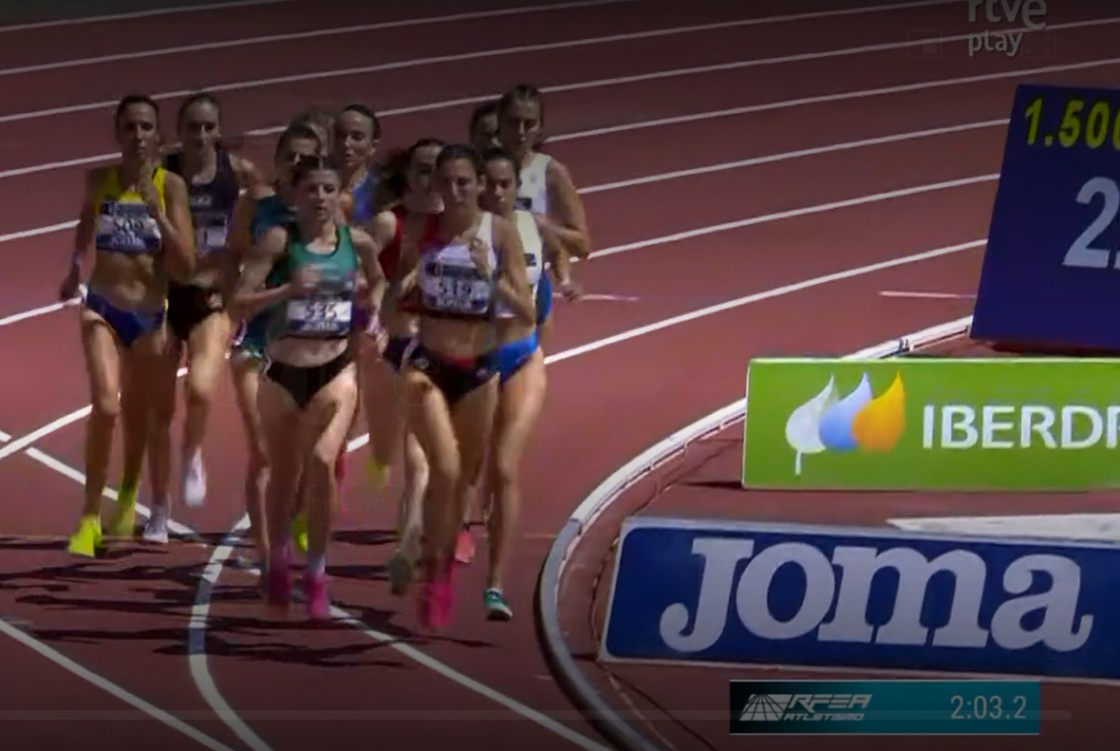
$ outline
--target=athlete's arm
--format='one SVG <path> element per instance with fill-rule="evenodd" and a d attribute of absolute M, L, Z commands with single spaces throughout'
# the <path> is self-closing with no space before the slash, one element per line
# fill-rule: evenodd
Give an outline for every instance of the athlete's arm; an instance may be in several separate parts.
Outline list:
<path fill-rule="evenodd" d="M 262 289 L 273 266 L 285 253 L 288 240 L 287 230 L 280 226 L 275 226 L 266 231 L 255 245 L 251 246 L 243 258 L 243 265 L 232 302 L 232 306 L 237 316 L 247 318 L 291 295 L 294 286 L 291 282 L 269 289 Z"/>
<path fill-rule="evenodd" d="M 419 245 L 420 237 L 427 222 L 427 217 L 423 215 L 409 215 L 405 220 L 400 242 L 397 277 L 391 284 L 395 289 L 394 296 L 399 301 L 414 290 L 417 281 L 419 269 Z"/>
<path fill-rule="evenodd" d="M 95 202 L 96 193 L 105 173 L 104 167 L 87 171 L 85 177 L 83 195 L 79 210 L 78 224 L 75 231 L 73 249 L 66 275 L 59 289 L 59 298 L 64 301 L 73 298 L 78 292 L 86 257 L 91 254 L 96 229 L 97 209 Z"/>
<path fill-rule="evenodd" d="M 257 203 L 262 196 L 254 194 L 263 192 L 258 189 L 250 189 L 238 196 L 232 215 L 225 248 L 221 260 L 221 278 L 219 282 L 223 300 L 228 308 L 233 298 L 239 277 L 243 259 L 252 247 L 251 226 Z"/>
<path fill-rule="evenodd" d="M 189 206 L 188 190 L 182 178 L 175 173 L 165 172 L 164 188 L 166 208 L 160 208 L 157 201 L 152 201 L 153 195 L 148 196 L 149 206 L 161 232 L 164 260 L 167 272 L 174 278 L 189 279 L 193 273 L 197 260 L 193 227 Z M 154 187 L 149 183 L 142 188 L 145 192 L 154 191 Z"/>
<path fill-rule="evenodd" d="M 258 167 L 251 161 L 239 155 L 230 155 L 230 162 L 240 187 L 244 191 L 249 192 L 267 185 L 267 180 Z"/>
<path fill-rule="evenodd" d="M 372 235 L 361 229 L 351 229 L 351 239 L 360 262 L 367 283 L 365 292 L 366 300 L 366 306 L 371 313 L 371 321 L 378 321 L 380 316 L 380 310 L 383 303 L 387 287 L 387 281 L 378 259 L 381 248 L 381 244 L 376 235 Z"/>
<path fill-rule="evenodd" d="M 493 235 L 498 256 L 500 273 L 497 280 L 496 289 L 497 294 L 516 314 L 524 323 L 531 324 L 536 321 L 536 311 L 531 288 L 528 279 L 523 245 L 516 227 L 501 217 L 493 216 Z"/>
<path fill-rule="evenodd" d="M 549 197 L 548 216 L 538 218 L 538 224 L 546 245 L 555 245 L 571 256 L 579 258 L 588 258 L 590 251 L 590 239 L 584 206 L 569 172 L 557 159 L 551 159 L 546 170 L 546 181 Z"/>

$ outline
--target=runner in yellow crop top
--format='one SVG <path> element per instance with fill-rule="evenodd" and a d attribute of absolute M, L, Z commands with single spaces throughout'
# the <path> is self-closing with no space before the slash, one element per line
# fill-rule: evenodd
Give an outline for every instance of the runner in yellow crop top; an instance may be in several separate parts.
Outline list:
<path fill-rule="evenodd" d="M 149 96 L 131 95 L 120 101 L 115 116 L 115 133 L 121 149 L 121 164 L 89 172 L 77 228 L 71 266 L 59 290 L 63 300 L 75 297 L 81 285 L 83 258 L 92 247 L 95 251 L 84 302 L 80 309 L 80 330 L 90 384 L 92 411 L 87 423 L 85 450 L 86 477 L 84 503 L 78 528 L 69 541 L 71 554 L 94 556 L 101 542 L 100 503 L 107 476 L 113 435 L 118 415 L 122 417 L 124 440 L 124 474 L 110 535 L 132 535 L 137 488 L 146 448 L 156 457 L 168 454 L 153 444 L 170 431 L 157 429 L 149 433 L 146 422 L 150 407 L 168 401 L 155 391 L 175 386 L 159 373 L 164 360 L 167 276 L 189 277 L 194 268 L 195 252 L 187 189 L 181 178 L 160 168 L 158 106 Z M 154 492 L 167 487 L 170 468 L 154 460 L 149 468 Z M 155 421 L 170 420 L 170 415 L 154 415 Z"/>

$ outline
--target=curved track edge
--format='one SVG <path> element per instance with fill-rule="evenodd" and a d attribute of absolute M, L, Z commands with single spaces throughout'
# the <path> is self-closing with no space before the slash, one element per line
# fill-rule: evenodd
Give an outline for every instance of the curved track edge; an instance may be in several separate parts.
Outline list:
<path fill-rule="evenodd" d="M 613 709 L 577 666 L 564 638 L 559 620 L 559 594 L 564 571 L 583 534 L 630 487 L 652 471 L 681 454 L 691 444 L 746 419 L 746 396 L 680 429 L 639 454 L 613 473 L 588 494 L 572 513 L 552 544 L 538 579 L 535 618 L 541 643 L 552 674 L 564 692 L 610 742 L 623 751 L 667 751 L 664 746 L 644 736 L 636 730 Z M 972 316 L 967 316 L 869 347 L 847 355 L 843 359 L 886 359 L 970 333 Z"/>

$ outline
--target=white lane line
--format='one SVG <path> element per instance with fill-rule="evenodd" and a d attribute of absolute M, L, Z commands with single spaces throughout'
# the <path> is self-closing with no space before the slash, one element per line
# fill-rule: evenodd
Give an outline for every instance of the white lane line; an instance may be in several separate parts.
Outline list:
<path fill-rule="evenodd" d="M 19 438 L 7 443 L 0 448 L 0 460 L 21 451 L 37 442 L 42 438 L 86 417 L 92 412 L 92 405 L 86 405 L 85 407 L 75 410 L 44 425 Z M 183 378 L 188 370 L 183 367 L 177 370 L 177 378 Z"/>
<path fill-rule="evenodd" d="M 860 13 L 882 12 L 922 6 L 950 4 L 957 0 L 922 0 L 915 2 L 869 6 L 861 8 L 824 11 L 777 16 L 765 16 L 697 25 L 672 27 L 642 31 L 491 49 L 389 62 L 235 82 L 211 84 L 201 87 L 216 93 L 367 74 L 401 69 L 539 52 L 578 48 L 717 30 L 849 15 Z M 0 116 L 0 123 L 111 108 L 117 104 L 116 100 L 105 100 Z M 909 42 L 848 48 L 817 53 L 805 53 L 812 59 L 887 49 L 899 49 L 955 39 L 947 37 Z M 150 96 L 158 100 L 174 98 L 189 95 L 195 89 L 159 92 Z M 1088 25 L 1098 25 L 1107 21 L 1079 22 Z M 1062 28 L 1067 25 L 1049 25 L 1050 29 Z M 753 65 L 774 64 L 760 60 Z M 787 56 L 794 60 L 801 60 L 802 56 Z M 782 62 L 787 58 L 773 58 L 774 62 Z M 969 35 L 961 35 L 960 39 L 967 39 Z"/>
<path fill-rule="evenodd" d="M 663 173 L 582 188 L 577 191 L 581 194 L 591 194 L 729 170 L 865 147 L 889 144 L 914 139 L 932 137 L 985 128 L 1007 123 L 1007 119 L 982 121 L 909 132 L 785 152 L 684 170 Z M 0 318 L 0 328 L 38 316 L 53 313 L 75 304 L 77 300 L 52 304 Z M 592 258 L 623 251 L 615 248 L 596 251 Z M 0 235 L 0 243 L 8 241 L 9 236 Z M 881 194 L 875 194 L 869 198 L 874 200 Z M 76 222 L 70 222 L 70 227 L 76 226 Z M 618 246 L 630 250 L 630 246 Z M 19 235 L 27 236 L 26 230 Z"/>
<path fill-rule="evenodd" d="M 195 12 L 221 10 L 295 2 L 297 0 L 236 0 L 234 1 L 181 6 L 113 14 L 62 19 L 0 26 L 0 33 L 5 33 L 67 26 L 86 25 L 95 23 L 108 22 Z"/>
<path fill-rule="evenodd" d="M 77 297 L 67 301 L 51 304 L 13 314 L 0 318 L 0 327 L 7 326 L 25 320 L 47 314 L 59 311 L 65 308 L 78 305 L 81 301 L 82 297 Z"/>
<path fill-rule="evenodd" d="M 561 142 L 618 133 L 805 106 L 1002 80 L 1070 72 L 1120 65 L 1120 56 L 1072 63 L 928 81 L 769 102 L 728 109 L 626 123 L 594 129 L 550 136 L 550 142 Z M 632 76 L 587 81 L 541 88 L 544 94 L 629 84 L 662 78 L 706 73 L 767 63 L 767 60 L 749 60 L 724 65 L 674 69 Z M 111 161 L 119 159 L 119 153 L 111 152 L 84 157 L 0 170 L 0 179 Z M 379 118 L 386 118 L 471 105 L 492 99 L 499 94 L 495 93 L 481 96 L 466 97 L 380 111 Z M 0 242 L 71 228 L 76 224 L 72 221 L 0 236 Z M 248 136 L 268 136 L 282 132 L 285 126 L 269 126 L 247 131 Z M 21 115 L 0 116 L 0 123 L 16 119 L 23 119 Z M 45 116 L 62 112 L 43 111 Z M 995 122 L 1006 124 L 1007 118 Z"/>
<path fill-rule="evenodd" d="M 213 751 L 234 751 L 228 747 L 167 712 L 138 697 L 117 684 L 83 666 L 6 620 L 0 618 L 0 632 L 25 646 L 54 664 L 88 682 L 117 699 L 136 708 L 156 720 L 180 732 Z M 35 449 L 30 449 L 27 454 L 37 459 L 45 458 L 49 460 L 47 466 L 68 477 L 82 477 L 81 473 Z M 0 441 L 7 442 L 12 437 L 0 430 Z M 142 513 L 146 517 L 149 511 L 145 508 Z M 109 498 L 116 499 L 115 492 Z"/>
<path fill-rule="evenodd" d="M 923 292 L 917 291 L 881 290 L 879 294 L 883 297 L 892 298 L 935 299 L 976 299 L 976 294 L 972 293 Z"/>
<path fill-rule="evenodd" d="M 0 69 L 0 77 L 19 75 L 37 72 L 88 66 L 112 62 L 138 60 L 168 55 L 224 49 L 366 32 L 508 16 L 629 3 L 645 2 L 647 0 L 579 0 L 549 5 L 532 5 L 481 11 L 360 24 L 299 32 L 261 36 L 127 52 Z"/>

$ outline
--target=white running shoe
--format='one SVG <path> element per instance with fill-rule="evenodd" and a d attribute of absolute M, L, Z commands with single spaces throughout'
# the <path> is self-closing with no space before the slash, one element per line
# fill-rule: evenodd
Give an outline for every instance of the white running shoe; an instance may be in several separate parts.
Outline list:
<path fill-rule="evenodd" d="M 190 507 L 201 507 L 205 502 L 207 491 L 205 468 L 202 459 L 201 451 L 196 451 L 186 465 L 183 473 L 182 496 L 184 503 Z"/>
<path fill-rule="evenodd" d="M 169 514 L 167 509 L 158 507 L 153 505 L 150 516 L 142 532 L 142 539 L 147 542 L 159 544 L 166 544 L 169 538 L 168 533 L 168 524 Z"/>

